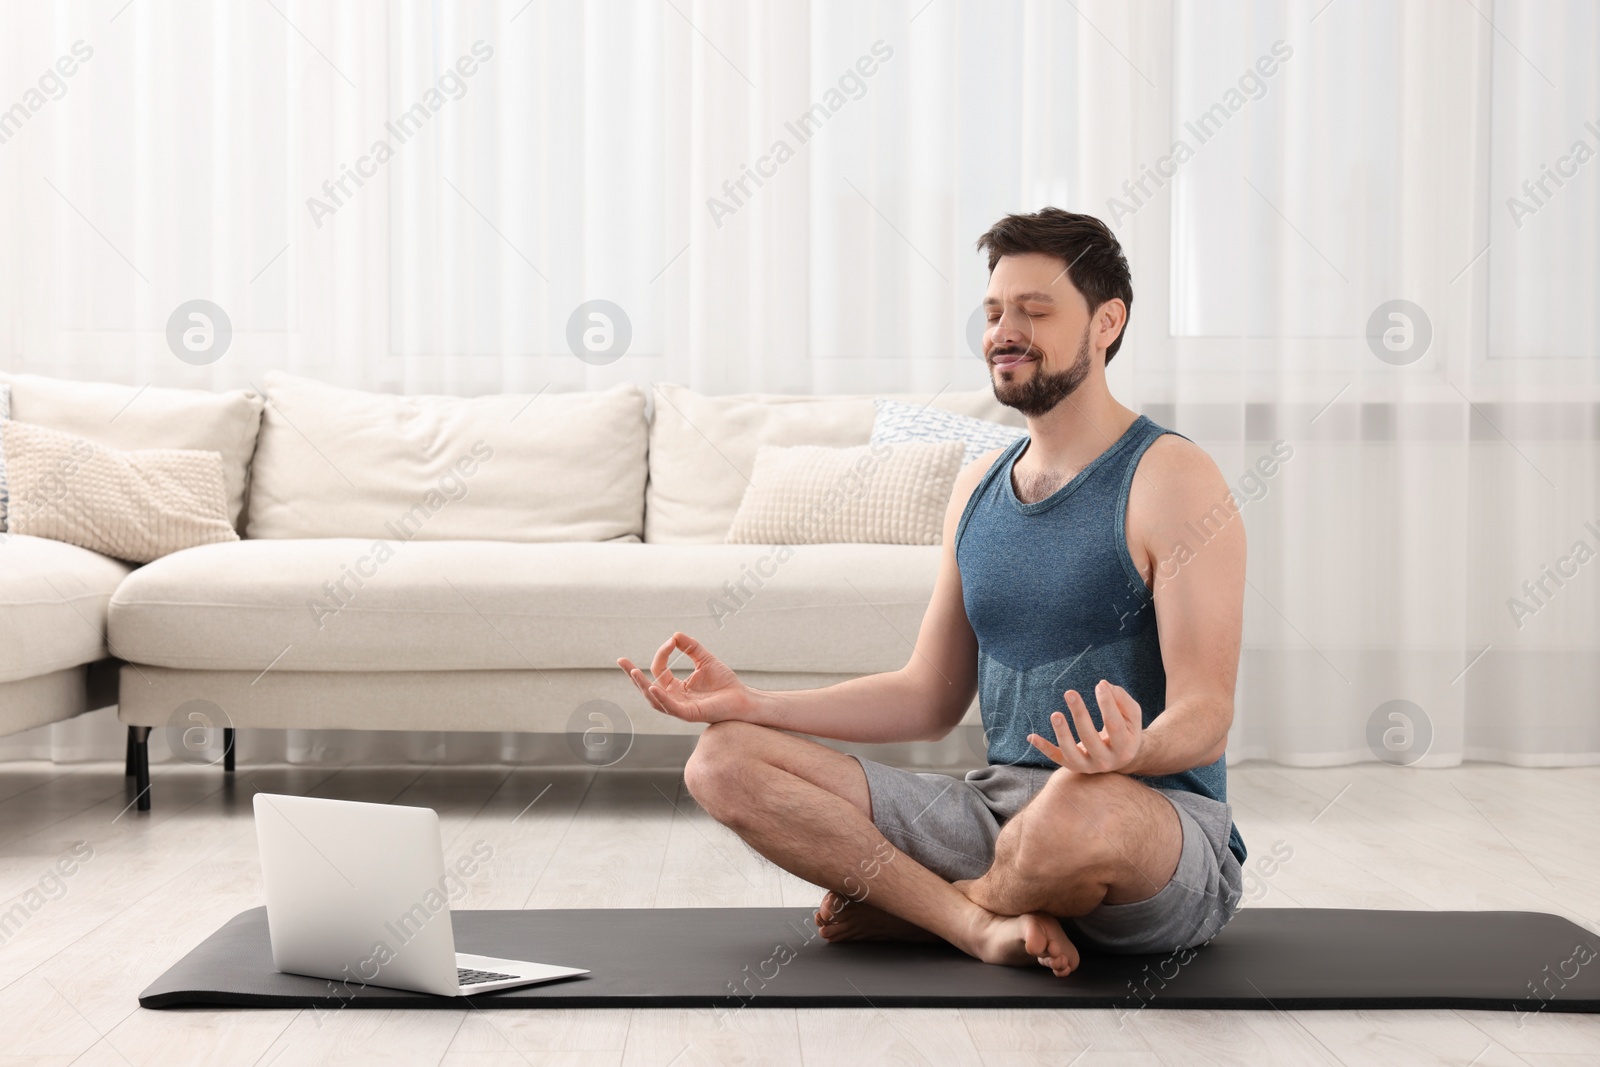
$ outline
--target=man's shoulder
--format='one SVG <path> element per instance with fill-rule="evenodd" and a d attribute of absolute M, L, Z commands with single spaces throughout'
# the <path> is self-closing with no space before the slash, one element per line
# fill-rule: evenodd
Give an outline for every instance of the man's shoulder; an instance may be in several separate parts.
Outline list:
<path fill-rule="evenodd" d="M 1233 508 L 1230 489 L 1214 459 L 1200 446 L 1187 438 L 1168 432 L 1156 437 L 1140 459 L 1130 492 L 1129 517 L 1141 525 L 1161 526 L 1188 521 L 1217 507 Z"/>
<path fill-rule="evenodd" d="M 987 472 L 1005 449 L 994 449 L 980 455 L 960 470 L 954 482 L 944 518 L 942 540 L 947 556 L 954 557 L 955 536 L 959 528 L 960 521 L 973 494 Z"/>
<path fill-rule="evenodd" d="M 963 511 L 967 502 L 988 471 L 1004 452 L 1005 448 L 996 448 L 981 454 L 961 469 L 953 485 L 950 505 L 950 509 L 957 517 Z"/>
<path fill-rule="evenodd" d="M 1140 472 L 1152 474 L 1165 473 L 1177 476 L 1214 474 L 1220 478 L 1220 472 L 1214 460 L 1203 448 L 1188 438 L 1173 431 L 1165 431 L 1153 440 L 1141 458 L 1139 466 Z"/>

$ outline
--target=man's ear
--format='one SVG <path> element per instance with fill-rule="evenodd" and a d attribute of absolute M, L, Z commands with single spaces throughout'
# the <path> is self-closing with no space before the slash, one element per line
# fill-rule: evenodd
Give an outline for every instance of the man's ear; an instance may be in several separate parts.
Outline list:
<path fill-rule="evenodd" d="M 1104 302 L 1094 313 L 1093 324 L 1097 339 L 1097 348 L 1106 349 L 1117 340 L 1126 324 L 1127 310 L 1125 303 L 1119 298 L 1113 297 Z"/>

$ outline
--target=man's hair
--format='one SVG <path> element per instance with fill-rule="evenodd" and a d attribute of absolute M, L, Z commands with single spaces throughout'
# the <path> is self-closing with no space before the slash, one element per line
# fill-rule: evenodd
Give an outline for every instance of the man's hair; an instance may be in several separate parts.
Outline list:
<path fill-rule="evenodd" d="M 1091 315 L 1109 299 L 1120 298 L 1131 318 L 1132 289 L 1130 269 L 1118 239 L 1099 218 L 1048 207 L 1031 214 L 1013 214 L 1002 218 L 977 240 L 977 249 L 988 252 L 988 263 L 991 274 L 1001 256 L 1040 253 L 1060 259 L 1072 284 L 1086 298 Z M 1119 349 L 1126 332 L 1126 317 L 1122 330 L 1107 350 L 1105 358 L 1108 365 Z"/>

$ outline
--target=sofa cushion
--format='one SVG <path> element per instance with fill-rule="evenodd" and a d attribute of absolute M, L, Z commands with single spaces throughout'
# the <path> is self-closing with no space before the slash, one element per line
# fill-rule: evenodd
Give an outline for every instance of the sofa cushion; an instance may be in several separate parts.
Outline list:
<path fill-rule="evenodd" d="M 476 397 L 407 396 L 361 392 L 272 372 L 264 378 L 268 401 L 253 469 L 247 533 L 250 538 L 487 539 L 524 542 L 597 541 L 638 536 L 642 533 L 646 437 L 643 393 L 631 382 L 596 392 Z"/>
<path fill-rule="evenodd" d="M 10 531 L 69 542 L 121 560 L 145 562 L 188 546 L 239 539 L 228 517 L 221 455 L 211 451 L 168 449 L 123 450 L 107 448 L 82 437 L 11 420 L 0 425 L 0 441 L 9 453 Z"/>
<path fill-rule="evenodd" d="M 11 385 L 11 418 L 87 438 L 99 445 L 119 449 L 183 449 L 219 452 L 222 456 L 230 520 L 237 527 L 243 515 L 247 476 L 257 437 L 263 402 L 257 392 L 240 390 L 221 392 L 61 380 L 47 377 L 0 373 L 0 381 Z"/>
<path fill-rule="evenodd" d="M 120 582 L 130 573 L 130 566 L 86 549 L 61 542 L 17 534 L 0 535 L 0 682 L 33 677 L 101 660 L 109 654 L 106 639 L 107 604 Z"/>
<path fill-rule="evenodd" d="M 944 517 L 961 464 L 964 442 L 952 441 L 833 448 L 820 446 L 763 446 L 757 453 L 751 481 L 726 539 L 727 543 L 791 546 L 830 543 L 941 544 Z"/>
<path fill-rule="evenodd" d="M 876 413 L 870 440 L 873 445 L 899 445 L 920 442 L 961 441 L 964 445 L 963 466 L 972 463 L 989 450 L 1005 448 L 1027 432 L 1024 428 L 961 415 L 932 407 L 879 397 L 875 402 Z"/>
<path fill-rule="evenodd" d="M 847 447 L 868 444 L 876 414 L 873 396 L 799 396 L 758 394 L 712 397 L 680 386 L 657 384 L 651 430 L 644 540 L 657 543 L 723 542 L 751 479 L 756 454 L 761 445 Z M 1026 421 L 1016 412 L 999 404 L 989 389 L 970 391 L 946 390 L 930 397 L 895 394 L 895 398 L 978 418 L 1022 427 Z"/>
<path fill-rule="evenodd" d="M 833 544 L 776 552 L 769 546 L 470 542 L 375 542 L 357 539 L 247 540 L 187 549 L 144 566 L 122 583 L 110 607 L 110 634 L 120 654 L 133 662 L 165 667 L 228 670 L 342 671 L 611 668 L 619 655 L 644 663 L 675 629 L 693 634 L 738 670 L 865 673 L 900 668 L 907 660 L 935 580 L 939 548 L 932 546 Z"/>

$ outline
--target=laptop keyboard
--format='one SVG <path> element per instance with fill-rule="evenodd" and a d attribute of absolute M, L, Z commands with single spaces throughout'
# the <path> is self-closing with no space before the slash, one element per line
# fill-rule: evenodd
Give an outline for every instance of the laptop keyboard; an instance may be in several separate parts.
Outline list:
<path fill-rule="evenodd" d="M 517 978 L 516 975 L 458 967 L 458 984 L 463 987 L 483 983 Z"/>

